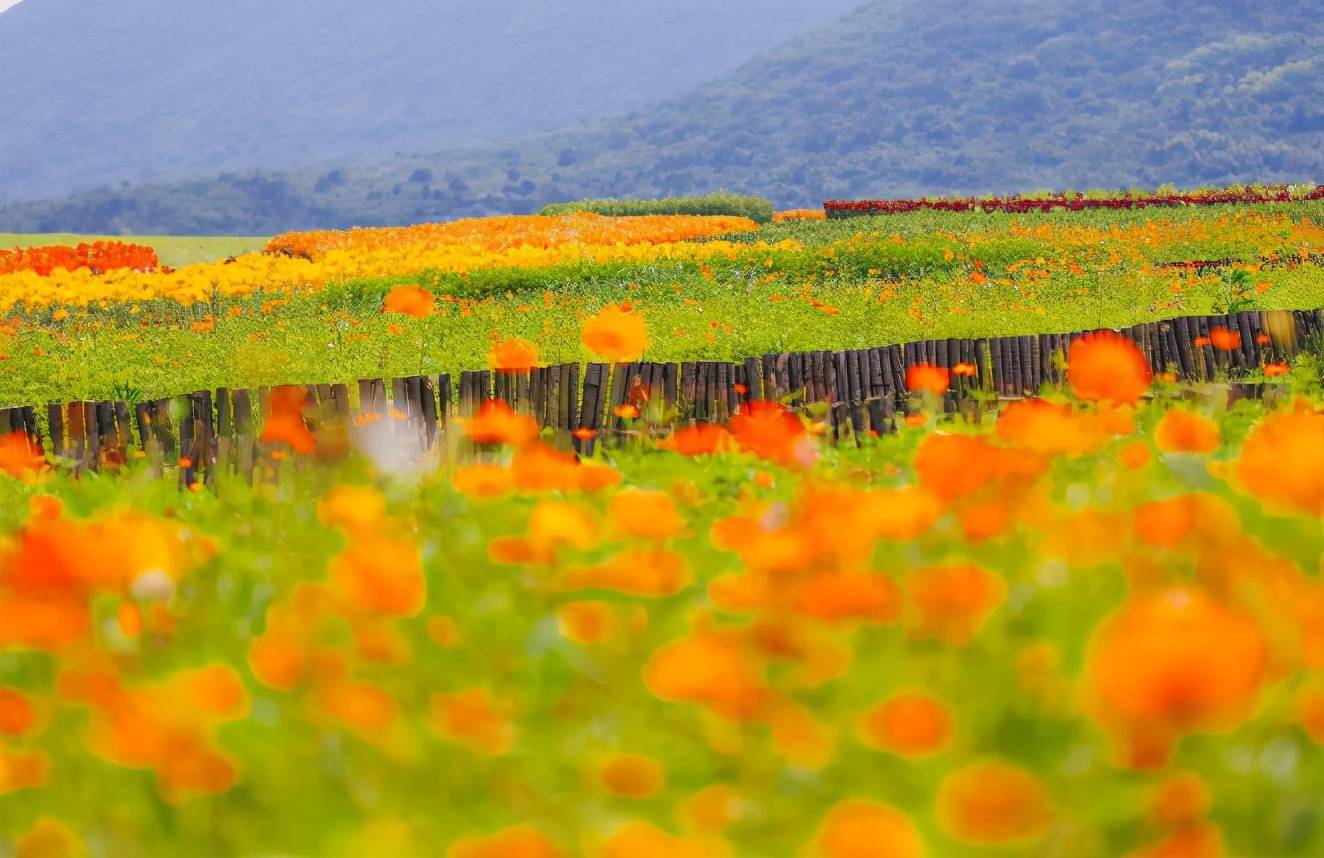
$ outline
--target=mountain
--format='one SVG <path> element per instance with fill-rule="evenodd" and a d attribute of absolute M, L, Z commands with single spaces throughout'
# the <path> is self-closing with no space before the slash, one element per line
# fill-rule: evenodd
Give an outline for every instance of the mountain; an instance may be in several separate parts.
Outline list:
<path fill-rule="evenodd" d="M 386 0 L 28 0 L 0 15 L 0 201 L 58 196 L 110 183 L 151 181 L 251 168 L 292 169 L 331 161 L 370 162 L 408 152 L 467 147 L 527 135 L 655 102 L 730 72 L 754 55 L 816 25 L 830 23 L 860 0 Z"/>
<path fill-rule="evenodd" d="M 458 147 L 427 156 L 391 158 L 369 167 L 236 173 L 181 183 L 103 190 L 67 201 L 0 209 L 0 228 L 140 231 L 263 232 L 300 227 L 411 222 L 464 215 L 530 211 L 548 201 L 585 196 L 654 196 L 722 189 L 766 195 L 781 206 L 818 205 L 824 198 L 1106 187 L 1213 184 L 1240 181 L 1308 181 L 1324 177 L 1324 31 L 1315 0 L 1164 0 L 875 0 L 826 27 L 790 40 L 721 78 L 648 108 L 494 146 Z"/>

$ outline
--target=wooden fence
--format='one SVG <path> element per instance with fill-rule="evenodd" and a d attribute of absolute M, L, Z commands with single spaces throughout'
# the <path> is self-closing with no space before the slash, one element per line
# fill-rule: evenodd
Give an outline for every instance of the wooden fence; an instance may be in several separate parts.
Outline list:
<path fill-rule="evenodd" d="M 962 363 L 969 375 L 955 374 L 945 400 L 946 411 L 978 410 L 979 403 L 1034 395 L 1045 384 L 1063 384 L 1066 351 L 1081 332 L 976 339 L 937 339 L 858 350 L 768 354 L 735 362 L 718 361 L 565 364 L 523 372 L 463 371 L 456 380 L 448 375 L 359 380 L 352 391 L 348 384 L 308 384 L 304 417 L 313 428 L 383 425 L 397 442 L 425 451 L 445 440 L 452 417 L 473 415 L 485 400 L 500 399 L 553 432 L 559 445 L 590 455 L 597 443 L 612 443 L 627 431 L 626 406 L 635 406 L 670 423 L 724 422 L 746 402 L 758 399 L 781 400 L 793 407 L 811 410 L 827 422 L 834 442 L 889 432 L 907 404 L 906 371 L 921 364 L 952 368 Z M 31 445 L 66 468 L 94 471 L 146 455 L 161 472 L 177 463 L 181 483 L 211 482 L 218 472 L 238 472 L 250 480 L 263 457 L 258 445 L 270 389 L 218 389 L 132 404 L 121 401 L 85 401 L 48 404 L 43 428 L 34 406 L 0 408 L 0 434 L 25 433 Z M 1252 312 L 1180 318 L 1137 325 L 1118 331 L 1139 346 L 1155 373 L 1171 372 L 1184 381 L 1233 380 L 1268 363 L 1282 362 L 1324 341 L 1324 310 Z M 1236 348 L 1216 349 L 1209 336 L 1218 327 L 1238 334 Z"/>

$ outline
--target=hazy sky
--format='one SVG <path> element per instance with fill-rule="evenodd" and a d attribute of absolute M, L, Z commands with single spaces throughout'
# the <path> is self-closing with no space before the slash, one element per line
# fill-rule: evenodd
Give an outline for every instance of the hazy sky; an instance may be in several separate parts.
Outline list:
<path fill-rule="evenodd" d="M 20 2 L 22 0 L 0 0 L 0 13 Z"/>

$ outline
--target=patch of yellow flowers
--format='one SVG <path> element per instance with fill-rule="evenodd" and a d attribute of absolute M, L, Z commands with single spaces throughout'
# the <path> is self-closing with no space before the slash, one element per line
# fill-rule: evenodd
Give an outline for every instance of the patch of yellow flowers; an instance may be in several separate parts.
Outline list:
<path fill-rule="evenodd" d="M 331 284 L 367 278 L 410 276 L 429 271 L 455 273 L 497 268 L 535 268 L 579 264 L 729 258 L 751 249 L 751 245 L 726 241 L 695 241 L 712 236 L 758 230 L 755 222 L 735 217 L 662 216 L 609 218 L 585 214 L 554 218 L 531 216 L 476 219 L 413 227 L 288 234 L 272 240 L 266 252 L 168 270 L 119 270 L 98 274 L 60 269 L 45 277 L 24 271 L 0 276 L 0 313 L 20 306 L 29 309 L 109 303 L 130 303 L 166 299 L 186 305 L 265 292 L 281 294 L 315 291 Z M 782 242 L 778 249 L 800 249 L 797 242 Z"/>

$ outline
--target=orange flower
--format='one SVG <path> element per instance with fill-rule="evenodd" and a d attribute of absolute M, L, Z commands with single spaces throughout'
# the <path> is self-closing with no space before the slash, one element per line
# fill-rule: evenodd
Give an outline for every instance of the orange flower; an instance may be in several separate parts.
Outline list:
<path fill-rule="evenodd" d="M 790 467 L 809 467 L 817 456 L 800 419 L 780 403 L 760 400 L 749 403 L 745 410 L 731 418 L 730 431 L 741 447 L 764 459 Z"/>
<path fill-rule="evenodd" d="M 707 455 L 728 450 L 731 442 L 731 435 L 723 426 L 702 423 L 674 430 L 671 435 L 658 444 L 659 448 L 671 450 L 685 456 Z"/>
<path fill-rule="evenodd" d="M 762 666 L 734 633 L 727 631 L 709 631 L 671 642 L 655 651 L 643 669 L 644 682 L 651 694 L 663 700 L 693 702 L 707 707 L 716 714 L 732 720 L 748 720 L 758 712 L 768 694 L 762 683 Z"/>
<path fill-rule="evenodd" d="M 612 410 L 613 415 L 619 418 L 630 420 L 637 419 L 640 415 L 640 409 L 635 405 L 630 403 L 626 403 L 621 405 L 615 406 Z"/>
<path fill-rule="evenodd" d="M 966 564 L 930 567 L 917 570 L 908 577 L 906 585 L 917 613 L 913 621 L 915 633 L 927 637 L 935 637 L 954 645 L 963 645 L 970 640 L 988 616 L 1003 600 L 1007 586 L 1001 577 L 972 564 Z"/>
<path fill-rule="evenodd" d="M 928 364 L 916 364 L 908 367 L 905 382 L 907 389 L 912 392 L 925 392 L 935 395 L 942 395 L 947 391 L 950 385 L 950 371 L 946 368 Z"/>
<path fill-rule="evenodd" d="M 564 584 L 569 590 L 606 589 L 643 597 L 665 597 L 673 595 L 689 586 L 692 576 L 684 556 L 674 551 L 656 547 L 624 549 L 601 564 L 569 570 L 565 573 Z"/>
<path fill-rule="evenodd" d="M 426 582 L 419 557 L 418 547 L 409 536 L 374 535 L 357 538 L 331 561 L 329 573 L 334 589 L 345 601 L 346 606 L 351 610 L 380 615 L 405 617 L 418 614 L 426 599 Z"/>
<path fill-rule="evenodd" d="M 1215 451 L 1220 443 L 1221 437 L 1218 425 L 1208 418 L 1189 410 L 1178 408 L 1170 408 L 1164 414 L 1155 431 L 1155 442 L 1159 449 L 1168 452 L 1182 452 L 1207 453 Z"/>
<path fill-rule="evenodd" d="M 519 448 L 512 459 L 511 468 L 517 489 L 532 492 L 568 491 L 593 491 L 605 489 L 618 484 L 622 478 L 621 472 L 608 466 L 582 464 L 573 453 L 564 453 L 536 440 Z"/>
<path fill-rule="evenodd" d="M 1145 466 L 1151 461 L 1152 456 L 1148 445 L 1142 441 L 1134 441 L 1123 447 L 1119 452 L 1119 459 L 1124 466 L 1131 470 L 1136 470 Z"/>
<path fill-rule="evenodd" d="M 498 465 L 476 464 L 457 468 L 452 477 L 452 484 L 456 490 L 472 498 L 481 499 L 490 499 L 507 495 L 514 487 L 514 476 L 510 468 Z"/>
<path fill-rule="evenodd" d="M 926 435 L 920 443 L 914 459 L 914 464 L 921 486 L 942 500 L 951 500 L 973 494 L 997 478 L 996 468 L 1001 451 L 984 438 L 966 434 L 948 434 L 935 432 Z"/>
<path fill-rule="evenodd" d="M 38 752 L 26 753 L 8 753 L 0 747 L 0 798 L 17 791 L 38 788 L 47 784 L 49 772 L 49 759 L 43 754 Z"/>
<path fill-rule="evenodd" d="M 846 800 L 835 805 L 824 816 L 808 852 L 809 858 L 922 858 L 925 851 L 916 827 L 904 813 L 892 806 L 861 800 Z"/>
<path fill-rule="evenodd" d="M 1236 726 L 1253 711 L 1265 673 L 1268 651 L 1263 633 L 1253 618 L 1197 589 L 1175 588 L 1131 600 L 1105 619 L 1095 631 L 1087 659 L 1087 673 L 1097 716 L 1105 726 L 1118 730 L 1126 763 L 1140 768 L 1160 764 L 1166 759 L 1173 740 L 1185 732 L 1222 730 Z"/>
<path fill-rule="evenodd" d="M 642 821 L 631 821 L 613 832 L 592 855 L 596 858 L 734 858 L 729 846 L 720 839 L 709 837 L 679 837 L 669 834 L 650 823 Z"/>
<path fill-rule="evenodd" d="M 22 432 L 13 432 L 0 438 L 0 470 L 12 477 L 19 478 L 28 477 L 48 467 L 45 458 L 37 453 L 26 434 Z"/>
<path fill-rule="evenodd" d="M 509 707 L 496 701 L 487 687 L 479 687 L 452 694 L 437 694 L 432 697 L 433 722 L 441 735 L 489 755 L 500 755 L 508 752 L 514 743 L 514 730 Z M 493 852 L 493 856 L 508 854 Z"/>
<path fill-rule="evenodd" d="M 1308 411 L 1283 411 L 1268 416 L 1254 428 L 1244 442 L 1235 472 L 1243 491 L 1254 494 L 1267 504 L 1291 508 L 1303 513 L 1316 516 L 1324 514 L 1324 416 Z"/>
<path fill-rule="evenodd" d="M 536 366 L 540 360 L 537 348 L 527 340 L 519 339 L 507 339 L 494 343 L 489 356 L 489 362 L 496 371 L 513 372 L 526 371 Z"/>
<path fill-rule="evenodd" d="M 1176 830 L 1156 844 L 1128 853 L 1124 858 L 1226 858 L 1227 853 L 1224 847 L 1220 829 L 1216 826 L 1203 823 L 1199 823 Z"/>
<path fill-rule="evenodd" d="M 435 304 L 434 298 L 432 294 L 416 285 L 407 284 L 394 286 L 385 296 L 383 308 L 383 313 L 397 313 L 421 319 L 433 315 Z"/>
<path fill-rule="evenodd" d="M 74 858 L 86 854 L 82 840 L 70 829 L 56 818 L 46 816 L 37 820 L 18 842 L 16 858 Z"/>
<path fill-rule="evenodd" d="M 803 585 L 796 596 L 795 609 L 804 615 L 827 621 L 846 620 L 882 623 L 894 622 L 901 613 L 901 595 L 898 588 L 888 577 L 872 572 L 843 573 L 825 572 L 815 576 Z"/>
<path fill-rule="evenodd" d="M 538 431 L 537 423 L 532 416 L 516 414 L 503 400 L 491 399 L 482 403 L 477 414 L 466 422 L 466 434 L 469 439 L 480 444 L 504 444 L 520 447 L 537 437 Z"/>
<path fill-rule="evenodd" d="M 860 739 L 867 745 L 905 757 L 916 757 L 930 755 L 941 751 L 949 744 L 952 733 L 952 720 L 948 708 L 940 700 L 921 692 L 902 692 L 879 704 L 866 713 L 860 724 Z"/>
<path fill-rule="evenodd" d="M 664 492 L 627 489 L 616 494 L 611 500 L 610 513 L 612 522 L 617 532 L 624 538 L 658 541 L 664 541 L 681 535 L 685 530 L 685 523 L 677 510 L 672 496 Z"/>
<path fill-rule="evenodd" d="M 1163 827 L 1176 827 L 1198 822 L 1204 818 L 1210 806 L 1210 796 L 1208 786 L 1198 774 L 1191 772 L 1180 772 L 1170 776 L 1161 783 L 1156 790 L 1151 803 L 1151 814 L 1156 822 Z"/>
<path fill-rule="evenodd" d="M 978 369 L 976 364 L 965 362 L 957 362 L 951 369 L 951 375 L 958 377 L 975 377 L 978 373 Z"/>
<path fill-rule="evenodd" d="M 701 789 L 677 808 L 676 815 L 683 828 L 699 832 L 720 833 L 740 817 L 742 811 L 740 794 L 732 787 L 722 784 L 714 784 Z"/>
<path fill-rule="evenodd" d="M 268 413 L 260 439 L 265 444 L 285 443 L 296 453 L 307 455 L 313 453 L 316 447 L 316 439 L 309 430 L 303 418 L 303 409 L 307 396 L 305 388 L 297 386 L 280 386 L 272 389 Z"/>
<path fill-rule="evenodd" d="M 940 785 L 937 800 L 937 813 L 940 827 L 951 837 L 968 843 L 987 844 L 1019 840 L 1039 835 L 1048 827 L 1053 815 L 1047 791 L 1033 774 L 1018 767 L 995 761 L 988 761 L 967 766 L 948 776 Z"/>
<path fill-rule="evenodd" d="M 635 799 L 643 799 L 653 797 L 664 789 L 666 780 L 664 769 L 657 761 L 649 757 L 635 754 L 623 754 L 608 759 L 598 772 L 599 783 L 609 792 L 620 797 Z"/>
<path fill-rule="evenodd" d="M 565 604 L 557 610 L 558 629 L 565 638 L 579 644 L 594 644 L 600 642 L 610 636 L 615 627 L 615 617 L 609 604 L 601 601 L 578 601 Z"/>
<path fill-rule="evenodd" d="M 327 683 L 319 690 L 318 701 L 323 711 L 334 720 L 352 729 L 368 735 L 379 732 L 391 726 L 398 718 L 398 703 L 381 689 L 368 684 L 348 682 Z"/>
<path fill-rule="evenodd" d="M 997 420 L 997 434 L 1000 440 L 1020 445 L 1036 452 L 1053 455 L 1075 455 L 1093 451 L 1106 441 L 1105 425 L 1088 415 L 1074 413 L 1070 407 L 1033 398 L 1011 403 Z"/>
<path fill-rule="evenodd" d="M 32 705 L 18 690 L 0 687 L 0 735 L 20 736 L 32 730 L 35 722 L 35 715 Z"/>
<path fill-rule="evenodd" d="M 1290 371 L 1290 364 L 1285 363 L 1266 363 L 1263 368 L 1264 374 L 1266 378 L 1275 378 L 1287 375 Z"/>
<path fill-rule="evenodd" d="M 646 325 L 639 315 L 613 305 L 604 308 L 586 320 L 582 328 L 581 337 L 584 346 L 591 351 L 609 362 L 620 363 L 638 360 L 649 345 Z"/>
<path fill-rule="evenodd" d="M 1131 341 L 1120 335 L 1108 330 L 1080 336 L 1071 345 L 1068 360 L 1068 381 L 1074 395 L 1083 400 L 1110 402 L 1116 404 L 1133 404 L 1148 390 L 1152 377 L 1152 372 L 1143 354 Z"/>
<path fill-rule="evenodd" d="M 1221 326 L 1211 328 L 1209 339 L 1210 343 L 1216 348 L 1220 350 L 1229 351 L 1240 349 L 1240 334 L 1225 327 Z"/>
<path fill-rule="evenodd" d="M 457 841 L 447 850 L 446 858 L 563 858 L 563 853 L 533 827 L 528 825 L 518 825 L 487 836 L 467 837 Z"/>

